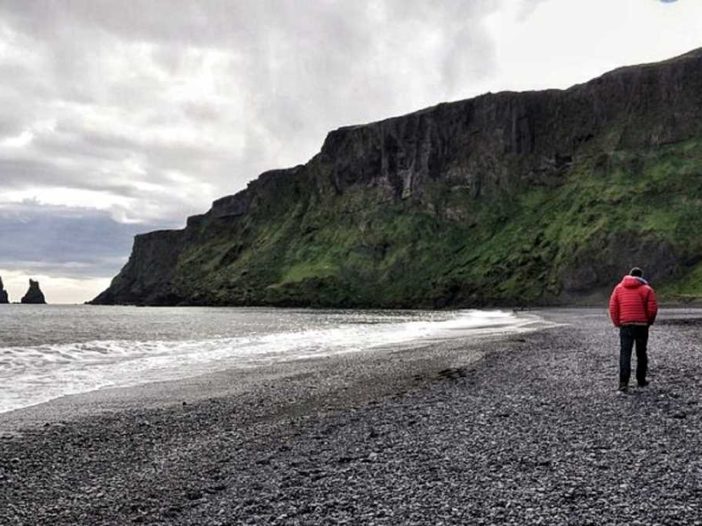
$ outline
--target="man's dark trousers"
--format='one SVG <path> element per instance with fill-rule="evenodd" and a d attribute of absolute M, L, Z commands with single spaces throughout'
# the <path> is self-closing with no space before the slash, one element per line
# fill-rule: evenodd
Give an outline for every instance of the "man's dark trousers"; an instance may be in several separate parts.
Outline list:
<path fill-rule="evenodd" d="M 648 326 L 642 325 L 625 325 L 620 328 L 620 341 L 621 345 L 620 354 L 620 385 L 624 386 L 628 385 L 631 371 L 631 361 L 632 349 L 635 342 L 636 346 L 637 365 L 636 374 L 637 380 L 639 385 L 646 385 L 647 361 Z"/>

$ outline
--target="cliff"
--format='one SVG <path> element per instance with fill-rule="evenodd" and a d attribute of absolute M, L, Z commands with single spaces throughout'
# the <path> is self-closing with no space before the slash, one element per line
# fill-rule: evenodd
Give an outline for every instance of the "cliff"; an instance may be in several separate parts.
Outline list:
<path fill-rule="evenodd" d="M 702 222 L 702 49 L 664 62 L 622 68 L 566 90 L 488 94 L 365 125 L 341 128 L 328 134 L 320 152 L 305 165 L 263 173 L 242 192 L 217 200 L 206 214 L 189 218 L 184 230 L 155 232 L 136 237 L 131 257 L 109 288 L 92 301 L 99 304 L 127 303 L 159 305 L 286 305 L 356 307 L 424 307 L 570 303 L 602 298 L 613 283 L 634 264 L 644 267 L 651 278 L 673 297 L 702 296 L 702 239 L 698 235 Z"/>
<path fill-rule="evenodd" d="M 29 287 L 25 295 L 22 297 L 21 302 L 23 304 L 44 304 L 46 303 L 44 295 L 40 288 L 39 282 L 31 279 L 29 281 Z"/>
<path fill-rule="evenodd" d="M 2 283 L 2 279 L 0 276 L 0 304 L 7 304 L 9 303 L 9 299 L 7 291 L 4 288 L 3 281 Z"/>

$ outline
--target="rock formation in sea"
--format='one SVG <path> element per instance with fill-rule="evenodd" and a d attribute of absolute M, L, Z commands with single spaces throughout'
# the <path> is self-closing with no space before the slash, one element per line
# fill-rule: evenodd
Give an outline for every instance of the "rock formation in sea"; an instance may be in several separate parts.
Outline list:
<path fill-rule="evenodd" d="M 2 279 L 0 276 L 0 304 L 7 304 L 9 303 L 9 299 L 7 291 L 4 288 L 3 281 L 2 283 Z"/>
<path fill-rule="evenodd" d="M 565 90 L 489 93 L 472 99 L 443 104 L 379 122 L 341 128 L 328 134 L 320 152 L 304 165 L 263 173 L 238 194 L 217 199 L 207 213 L 189 218 L 184 229 L 137 235 L 128 263 L 93 303 L 168 305 L 255 305 L 361 307 L 420 307 L 551 304 L 601 300 L 622 274 L 636 264 L 668 295 L 685 298 L 700 292 L 698 276 L 702 275 L 702 77 L 702 49 L 663 62 L 621 68 Z"/>
<path fill-rule="evenodd" d="M 21 298 L 21 303 L 26 304 L 44 304 L 46 303 L 44 295 L 40 288 L 39 282 L 31 279 L 29 281 L 29 287 L 25 295 Z"/>

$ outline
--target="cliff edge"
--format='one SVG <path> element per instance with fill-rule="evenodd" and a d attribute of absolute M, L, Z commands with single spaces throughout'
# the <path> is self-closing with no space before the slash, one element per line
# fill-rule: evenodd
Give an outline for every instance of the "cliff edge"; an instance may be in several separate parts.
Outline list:
<path fill-rule="evenodd" d="M 242 192 L 216 200 L 206 214 L 190 217 L 184 230 L 154 232 L 136 237 L 130 260 L 105 291 L 92 301 L 98 304 L 199 305 L 258 305 L 356 307 L 423 307 L 581 303 L 604 297 L 612 284 L 634 264 L 645 267 L 649 277 L 671 295 L 682 298 L 702 294 L 702 243 L 696 234 L 702 227 L 702 107 L 702 49 L 663 62 L 622 68 L 566 90 L 497 93 L 437 106 L 370 124 L 340 128 L 328 134 L 320 152 L 305 165 L 263 173 Z"/>

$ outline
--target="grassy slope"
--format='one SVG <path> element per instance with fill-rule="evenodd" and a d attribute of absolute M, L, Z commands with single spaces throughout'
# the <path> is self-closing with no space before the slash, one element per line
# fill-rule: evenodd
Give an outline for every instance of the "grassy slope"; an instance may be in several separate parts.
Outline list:
<path fill-rule="evenodd" d="M 582 159 L 569 170 L 560 186 L 512 189 L 509 194 L 474 200 L 461 188 L 428 187 L 423 207 L 409 201 L 385 203 L 370 189 L 357 189 L 319 203 L 310 191 L 291 196 L 281 195 L 274 209 L 262 210 L 233 226 L 209 227 L 207 239 L 193 246 L 180 258 L 180 288 L 210 303 L 257 303 L 324 306 L 424 306 L 493 303 L 519 304 L 553 300 L 560 294 L 564 276 L 578 262 L 594 260 L 606 242 L 619 234 L 665 241 L 689 263 L 702 253 L 702 141 L 694 141 L 641 152 L 617 152 Z M 702 264 L 682 271 L 660 289 L 664 295 L 675 298 L 702 296 Z"/>

